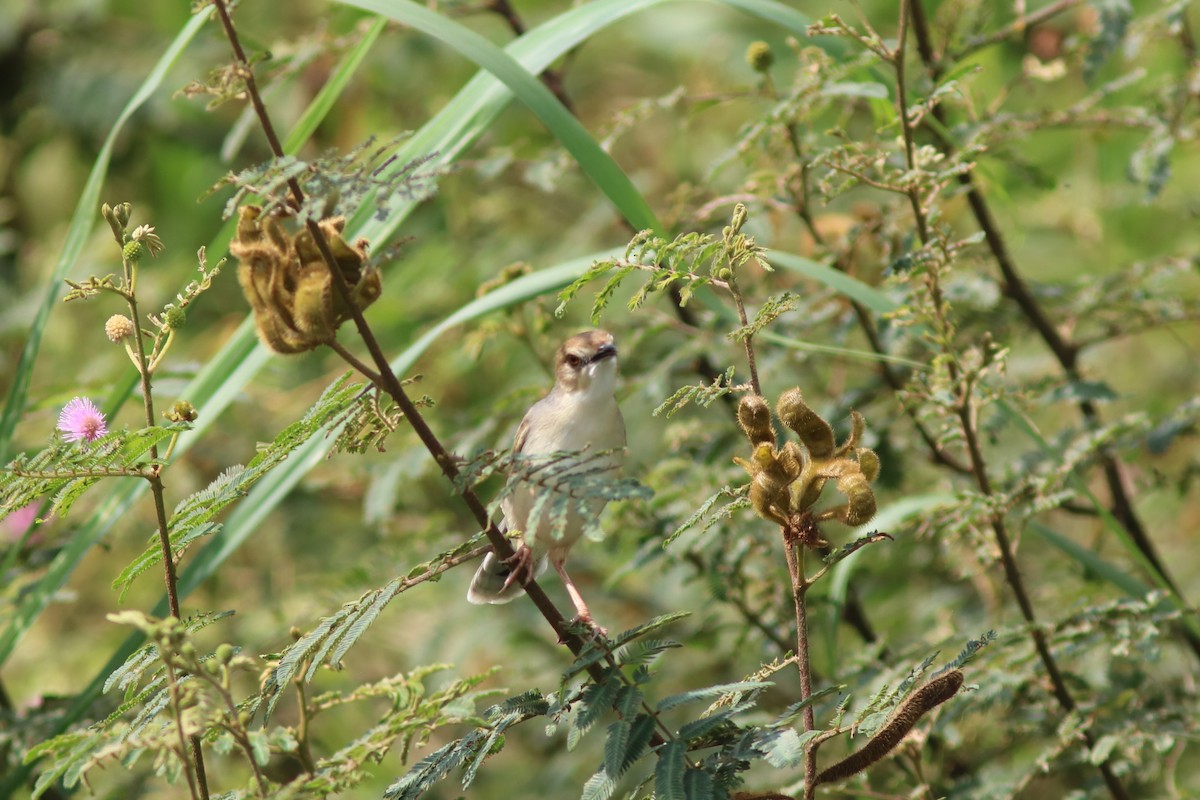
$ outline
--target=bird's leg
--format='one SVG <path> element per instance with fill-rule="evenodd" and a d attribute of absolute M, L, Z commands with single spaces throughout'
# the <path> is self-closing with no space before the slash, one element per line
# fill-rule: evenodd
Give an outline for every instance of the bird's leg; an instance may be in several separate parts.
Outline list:
<path fill-rule="evenodd" d="M 532 551 L 528 545 L 523 542 L 515 549 L 514 555 L 503 561 L 509 572 L 501 591 L 507 591 L 514 583 L 518 583 L 522 586 L 532 578 L 535 570 Z"/>
<path fill-rule="evenodd" d="M 562 580 L 577 611 L 576 621 L 591 628 L 600 636 L 607 636 L 607 630 L 595 623 L 587 606 L 575 584 L 565 570 L 563 560 L 551 557 L 551 562 Z"/>

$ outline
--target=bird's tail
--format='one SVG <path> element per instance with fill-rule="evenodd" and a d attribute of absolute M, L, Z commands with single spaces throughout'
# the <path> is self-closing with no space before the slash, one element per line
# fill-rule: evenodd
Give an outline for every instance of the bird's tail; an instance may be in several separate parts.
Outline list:
<path fill-rule="evenodd" d="M 467 596 L 468 601 L 474 604 L 502 604 L 507 603 L 524 593 L 524 588 L 519 581 L 515 581 L 505 589 L 505 583 L 512 569 L 493 553 L 489 551 L 472 579 Z M 544 555 L 538 562 L 535 575 L 541 574 L 547 566 L 547 559 Z"/>

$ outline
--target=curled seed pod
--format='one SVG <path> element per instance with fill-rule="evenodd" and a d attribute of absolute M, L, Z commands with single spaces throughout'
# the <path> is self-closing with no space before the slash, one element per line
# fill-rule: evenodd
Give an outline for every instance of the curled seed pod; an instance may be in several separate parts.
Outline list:
<path fill-rule="evenodd" d="M 803 479 L 796 483 L 794 508 L 801 512 L 810 509 L 819 500 L 827 480 L 823 477 L 813 475 L 807 479 Z"/>
<path fill-rule="evenodd" d="M 787 485 L 774 480 L 765 472 L 760 472 L 751 483 L 749 494 L 749 500 L 756 513 L 763 518 L 781 525 L 785 525 L 788 501 Z"/>
<path fill-rule="evenodd" d="M 872 450 L 864 448 L 857 449 L 856 455 L 863 475 L 869 483 L 873 483 L 877 478 L 879 474 L 881 466 L 879 456 Z"/>
<path fill-rule="evenodd" d="M 800 388 L 794 388 L 782 394 L 777 405 L 777 411 L 781 420 L 797 434 L 814 459 L 828 458 L 834 451 L 834 434 L 831 426 L 805 403 Z"/>
<path fill-rule="evenodd" d="M 838 479 L 837 488 L 849 499 L 844 511 L 840 517 L 841 521 L 850 526 L 862 525 L 871 519 L 876 512 L 877 508 L 875 495 L 862 472 L 853 472 L 845 475 Z"/>
<path fill-rule="evenodd" d="M 851 410 L 851 430 L 847 439 L 836 451 L 834 455 L 838 457 L 842 457 L 856 449 L 861 438 L 865 430 L 865 421 L 862 415 L 856 411 Z"/>
<path fill-rule="evenodd" d="M 803 454 L 799 446 L 794 441 L 788 441 L 777 453 L 777 460 L 782 470 L 790 481 L 795 481 L 801 475 L 804 461 Z"/>
<path fill-rule="evenodd" d="M 920 718 L 930 710 L 953 697 L 963 685 L 964 675 L 960 670 L 954 670 L 931 680 L 907 698 L 887 723 L 859 750 L 818 774 L 815 780 L 817 784 L 843 780 L 863 770 L 885 756 L 900 743 Z"/>
<path fill-rule="evenodd" d="M 771 418 L 769 405 L 763 397 L 756 395 L 747 395 L 742 397 L 737 410 L 738 422 L 749 439 L 756 446 L 764 442 L 773 444 L 775 440 L 775 433 L 771 424 Z"/>

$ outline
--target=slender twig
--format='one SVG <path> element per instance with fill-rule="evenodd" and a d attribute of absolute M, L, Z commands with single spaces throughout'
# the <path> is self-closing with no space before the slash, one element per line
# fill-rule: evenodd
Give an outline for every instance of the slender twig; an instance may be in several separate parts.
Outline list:
<path fill-rule="evenodd" d="M 753 344 L 753 336 L 750 332 L 742 338 L 747 361 L 751 385 L 755 394 L 762 396 L 762 391 L 757 369 L 755 352 Z M 749 326 L 749 322 L 743 299 L 732 268 L 727 281 L 728 288 L 734 300 L 741 327 L 745 329 Z"/>
<path fill-rule="evenodd" d="M 1000 29 L 971 38 L 959 48 L 947 54 L 944 59 L 951 61 L 958 61 L 982 49 L 1005 40 L 1013 36 L 1022 34 L 1029 29 L 1079 4 L 1082 0 L 1059 0 L 1042 8 L 1019 17 Z"/>
<path fill-rule="evenodd" d="M 1055 658 L 1051 652 L 1043 630 L 1038 624 L 1034 609 L 1016 561 L 1012 544 L 1003 515 L 992 515 L 989 522 L 995 538 L 1006 580 L 1012 590 L 1027 626 L 1036 651 L 1050 681 L 1053 694 L 1063 711 L 1069 714 L 1076 712 L 1078 708 Z M 964 383 L 957 411 L 961 428 L 970 457 L 978 488 L 983 495 L 991 497 L 993 493 L 977 435 L 976 407 L 972 399 L 972 384 L 968 379 Z M 1112 755 L 1097 766 L 1113 800 L 1128 800 L 1129 795 L 1112 769 Z M 1097 743 L 1091 729 L 1083 729 L 1082 738 L 1090 751 Z"/>

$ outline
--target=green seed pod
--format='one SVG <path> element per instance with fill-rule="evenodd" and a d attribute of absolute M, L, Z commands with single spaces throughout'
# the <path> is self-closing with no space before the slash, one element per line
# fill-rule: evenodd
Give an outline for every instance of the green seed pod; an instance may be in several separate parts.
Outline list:
<path fill-rule="evenodd" d="M 873 483 L 877 478 L 879 474 L 881 466 L 879 456 L 872 450 L 864 448 L 860 448 L 856 454 L 863 475 L 868 483 Z"/>
<path fill-rule="evenodd" d="M 837 480 L 837 489 L 847 496 L 848 502 L 840 516 L 841 521 L 850 526 L 857 526 L 865 523 L 873 517 L 877 510 L 876 499 L 872 490 L 861 472 L 847 474 Z"/>
<path fill-rule="evenodd" d="M 777 405 L 777 412 L 781 420 L 797 434 L 813 459 L 827 458 L 834 453 L 834 438 L 832 426 L 804 403 L 802 393 L 798 387 L 784 393 L 780 398 Z"/>
<path fill-rule="evenodd" d="M 139 261 L 145 249 L 141 243 L 136 241 L 129 241 L 123 246 L 122 255 L 125 260 L 134 263 Z"/>
<path fill-rule="evenodd" d="M 186 323 L 186 312 L 181 308 L 174 306 L 170 306 L 165 309 L 164 320 L 166 327 L 170 330 L 178 330 Z"/>
<path fill-rule="evenodd" d="M 752 443 L 757 446 L 763 443 L 773 444 L 775 440 L 775 433 L 772 427 L 770 409 L 765 399 L 757 395 L 747 395 L 742 397 L 737 410 L 738 421 L 743 430 Z"/>
<path fill-rule="evenodd" d="M 794 507 L 799 513 L 808 510 L 819 500 L 827 480 L 822 477 L 816 477 L 812 479 L 800 481 L 795 487 L 795 496 Z"/>
<path fill-rule="evenodd" d="M 756 72 L 765 73 L 773 64 L 774 58 L 773 53 L 769 44 L 763 41 L 755 41 L 748 46 L 745 57 L 747 62 Z"/>
<path fill-rule="evenodd" d="M 782 470 L 790 482 L 799 478 L 802 472 L 804 460 L 803 452 L 797 443 L 789 440 L 777 453 L 777 459 Z"/>
<path fill-rule="evenodd" d="M 848 438 L 837 450 L 835 455 L 839 457 L 843 456 L 855 449 L 861 439 L 865 429 L 865 421 L 861 414 L 856 411 L 851 411 L 851 431 Z"/>

